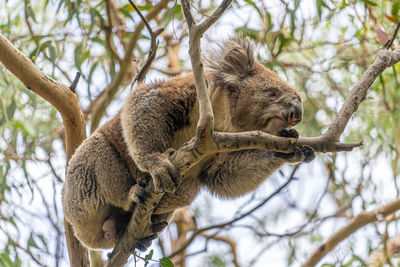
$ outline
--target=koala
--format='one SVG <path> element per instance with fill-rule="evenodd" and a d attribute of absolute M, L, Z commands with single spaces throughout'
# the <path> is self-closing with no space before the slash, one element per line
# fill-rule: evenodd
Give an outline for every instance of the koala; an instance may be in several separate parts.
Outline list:
<path fill-rule="evenodd" d="M 195 135 L 199 114 L 198 103 L 193 75 L 189 74 L 167 80 L 139 86 L 133 90 L 119 113 L 82 143 L 70 160 L 63 192 L 63 205 L 66 220 L 70 223 L 77 238 L 86 246 L 92 249 L 109 248 L 114 247 L 130 219 L 133 207 L 140 203 L 145 194 L 144 188 L 152 179 L 155 192 L 165 192 L 153 213 L 151 220 L 154 235 L 138 243 L 138 249 L 145 249 L 158 234 L 168 223 L 177 208 L 189 205 L 197 195 L 201 188 L 205 188 L 213 194 L 226 199 L 238 197 L 255 189 L 267 178 L 284 163 L 309 162 L 315 157 L 314 150 L 305 146 L 289 154 L 254 149 L 214 154 L 202 159 L 185 174 L 185 178 L 181 184 L 175 184 L 180 173 L 169 160 L 170 153 L 180 147 Z M 205 77 L 214 114 L 214 131 L 235 132 L 258 130 L 285 137 L 298 137 L 297 131 L 291 128 L 301 122 L 303 112 L 300 95 L 273 72 L 257 61 L 253 53 L 253 45 L 247 38 L 235 37 L 224 43 L 208 57 Z"/>

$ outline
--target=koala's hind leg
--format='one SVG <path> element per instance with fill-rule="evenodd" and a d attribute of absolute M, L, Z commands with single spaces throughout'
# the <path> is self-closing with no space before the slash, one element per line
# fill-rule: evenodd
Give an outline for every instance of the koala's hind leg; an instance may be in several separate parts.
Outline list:
<path fill-rule="evenodd" d="M 113 247 L 115 244 L 113 240 L 105 240 L 102 228 L 104 222 L 112 210 L 112 206 L 105 202 L 100 191 L 100 183 L 97 179 L 97 175 L 95 169 L 95 164 L 99 159 L 98 154 L 104 146 L 104 141 L 96 137 L 90 137 L 79 147 L 70 160 L 67 174 L 63 189 L 63 206 L 65 219 L 71 224 L 75 235 L 85 246 L 93 249 Z"/>
<path fill-rule="evenodd" d="M 136 177 L 132 177 L 128 167 L 114 148 L 108 141 L 104 135 L 100 133 L 95 134 L 95 136 L 102 141 L 97 149 L 98 153 L 102 155 L 97 158 L 94 168 L 97 178 L 99 190 L 105 202 L 123 210 L 127 212 L 131 211 L 135 199 L 137 199 L 136 194 L 137 188 Z"/>

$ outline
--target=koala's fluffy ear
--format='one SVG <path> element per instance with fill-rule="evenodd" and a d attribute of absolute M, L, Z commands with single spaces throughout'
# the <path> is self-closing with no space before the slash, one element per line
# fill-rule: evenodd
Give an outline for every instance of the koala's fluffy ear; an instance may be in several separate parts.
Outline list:
<path fill-rule="evenodd" d="M 214 75 L 225 83 L 233 87 L 238 86 L 241 79 L 251 74 L 253 69 L 255 60 L 253 52 L 253 45 L 249 38 L 245 38 L 238 36 L 236 36 L 221 45 L 220 44 L 218 49 L 209 54 L 206 60 L 206 64 L 208 68 Z"/>

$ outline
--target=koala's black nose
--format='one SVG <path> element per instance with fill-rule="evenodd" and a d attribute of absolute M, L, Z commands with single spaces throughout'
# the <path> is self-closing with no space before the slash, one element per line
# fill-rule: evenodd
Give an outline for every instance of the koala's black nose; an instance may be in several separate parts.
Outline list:
<path fill-rule="evenodd" d="M 303 110 L 301 102 L 297 99 L 291 100 L 287 115 L 287 122 L 291 125 L 293 126 L 299 123 L 302 119 Z"/>

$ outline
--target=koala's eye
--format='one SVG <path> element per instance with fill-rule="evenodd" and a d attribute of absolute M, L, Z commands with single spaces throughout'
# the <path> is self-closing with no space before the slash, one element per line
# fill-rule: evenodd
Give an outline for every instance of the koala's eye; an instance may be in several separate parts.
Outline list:
<path fill-rule="evenodd" d="M 265 88 L 265 92 L 269 95 L 269 97 L 273 98 L 278 96 L 278 92 L 277 89 L 271 88 L 267 88 L 266 90 Z"/>

